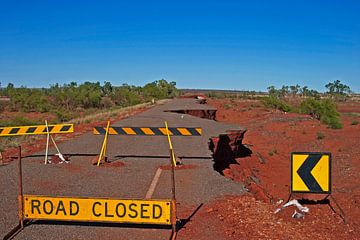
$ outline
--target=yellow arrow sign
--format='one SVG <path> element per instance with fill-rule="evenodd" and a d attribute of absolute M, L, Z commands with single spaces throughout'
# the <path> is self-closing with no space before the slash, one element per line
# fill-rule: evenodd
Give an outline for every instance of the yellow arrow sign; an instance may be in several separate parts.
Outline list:
<path fill-rule="evenodd" d="M 119 199 L 95 198 L 71 197 L 52 197 L 28 195 L 24 195 L 24 219 L 40 219 L 53 220 L 76 221 L 108 222 L 129 223 L 139 223 L 150 224 L 171 225 L 171 200 L 141 200 Z"/>
<path fill-rule="evenodd" d="M 291 153 L 291 192 L 316 193 L 331 193 L 331 153 Z"/>

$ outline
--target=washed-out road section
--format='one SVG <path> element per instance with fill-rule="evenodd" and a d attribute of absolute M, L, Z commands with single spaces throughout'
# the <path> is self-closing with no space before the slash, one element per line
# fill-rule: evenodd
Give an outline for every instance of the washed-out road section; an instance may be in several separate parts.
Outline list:
<path fill-rule="evenodd" d="M 144 199 L 146 195 L 152 199 L 167 199 L 171 198 L 170 170 L 159 170 L 160 166 L 169 165 L 169 145 L 166 136 L 144 136 L 110 135 L 108 141 L 107 155 L 112 163 L 121 162 L 125 165 L 102 167 L 95 166 L 90 163 L 100 151 L 103 135 L 95 135 L 90 132 L 58 145 L 62 153 L 71 155 L 71 162 L 67 164 L 44 164 L 44 151 L 23 159 L 23 172 L 24 194 L 55 196 L 103 197 L 121 199 Z M 175 172 L 178 215 L 179 219 L 187 219 L 198 208 L 217 198 L 227 195 L 237 195 L 244 192 L 244 187 L 225 178 L 213 169 L 213 160 L 208 147 L 209 138 L 223 133 L 227 130 L 238 130 L 238 126 L 225 124 L 184 114 L 168 112 L 173 109 L 207 109 L 206 105 L 196 103 L 195 99 L 176 99 L 162 105 L 157 106 L 145 112 L 123 120 L 111 125 L 127 127 L 164 127 L 164 121 L 168 122 L 169 127 L 202 127 L 203 136 L 173 136 L 172 140 L 176 155 L 181 158 L 185 166 L 192 166 Z M 161 228 L 136 225 L 76 223 L 35 222 L 31 224 L 18 234 L 15 239 L 150 239 L 168 239 L 172 230 L 168 228 Z M 17 224 L 17 209 L 18 181 L 17 160 L 0 167 L 0 236 L 2 237 Z M 212 236 L 210 229 L 208 235 L 222 240 L 223 236 Z M 50 149 L 51 154 L 55 153 L 54 149 Z M 177 239 L 181 239 L 181 230 Z"/>

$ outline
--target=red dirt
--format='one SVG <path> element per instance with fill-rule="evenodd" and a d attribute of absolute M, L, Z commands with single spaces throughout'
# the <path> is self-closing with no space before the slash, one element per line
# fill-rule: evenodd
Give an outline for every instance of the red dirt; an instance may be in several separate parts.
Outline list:
<path fill-rule="evenodd" d="M 343 102 L 338 104 L 338 111 L 343 113 L 346 112 L 351 112 L 360 113 L 360 102 Z"/>
<path fill-rule="evenodd" d="M 226 239 L 312 239 L 359 239 L 360 229 L 360 162 L 358 157 L 360 153 L 360 124 L 352 124 L 360 119 L 356 116 L 342 115 L 343 129 L 337 130 L 331 129 L 309 116 L 292 113 L 285 114 L 279 111 L 265 109 L 259 101 L 210 100 L 209 104 L 218 108 L 217 117 L 218 121 L 237 124 L 247 129 L 243 142 L 253 153 L 249 156 L 236 158 L 236 163 L 232 164 L 222 172 L 228 178 L 244 183 L 252 196 L 234 196 L 214 201 L 211 206 L 195 215 L 193 220 L 194 224 L 190 224 L 183 231 L 183 236 L 190 236 L 196 223 L 210 220 L 216 223 L 216 229 L 226 235 Z M 278 214 L 274 214 L 274 210 L 280 206 L 275 203 L 280 199 L 286 201 L 289 195 L 290 177 L 290 154 L 294 151 L 309 151 L 320 152 L 324 151 L 332 153 L 332 194 L 345 212 L 348 223 L 344 224 L 337 207 L 330 198 L 330 202 L 336 211 L 335 214 L 327 204 L 305 205 L 311 209 L 304 219 L 294 219 L 290 216 L 295 212 L 293 208 L 286 209 Z M 339 107 L 339 112 L 360 112 L 360 103 L 342 103 Z M 293 198 L 321 199 L 325 195 L 314 195 L 296 194 Z M 321 139 L 316 133 L 322 132 L 325 137 Z M 197 231 L 207 231 L 205 227 Z"/>
<path fill-rule="evenodd" d="M 1 121 L 9 121 L 17 117 L 26 118 L 26 119 L 30 119 L 35 122 L 44 122 L 45 118 L 50 123 L 54 120 L 56 119 L 56 115 L 52 113 L 47 113 L 31 112 L 27 113 L 21 112 L 15 112 L 5 111 L 1 113 L 0 118 Z"/>

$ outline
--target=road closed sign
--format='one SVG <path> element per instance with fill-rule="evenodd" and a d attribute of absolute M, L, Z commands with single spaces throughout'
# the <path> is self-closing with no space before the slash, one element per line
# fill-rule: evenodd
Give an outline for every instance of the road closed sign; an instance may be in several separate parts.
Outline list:
<path fill-rule="evenodd" d="M 24 219 L 31 219 L 55 220 L 74 221 L 103 222 L 133 223 L 171 225 L 171 200 L 128 200 L 100 198 L 61 197 L 52 197 L 28 195 L 24 195 Z"/>

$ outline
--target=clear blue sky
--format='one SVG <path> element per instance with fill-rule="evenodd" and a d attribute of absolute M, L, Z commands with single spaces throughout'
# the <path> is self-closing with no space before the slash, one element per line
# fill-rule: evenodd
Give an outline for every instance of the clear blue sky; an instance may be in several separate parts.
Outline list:
<path fill-rule="evenodd" d="M 206 88 L 248 90 L 265 90 L 268 85 L 278 86 L 299 84 L 323 91 L 325 83 L 338 79 L 347 84 L 356 92 L 360 92 L 360 0 L 326 1 L 259 1 L 219 1 L 168 1 L 26 1 L 0 1 L 0 81 L 4 87 L 9 82 L 30 87 L 46 87 L 57 82 L 61 83 L 91 81 L 109 81 L 115 85 L 126 83 L 140 85 L 162 78 L 176 82 L 179 88 Z"/>

